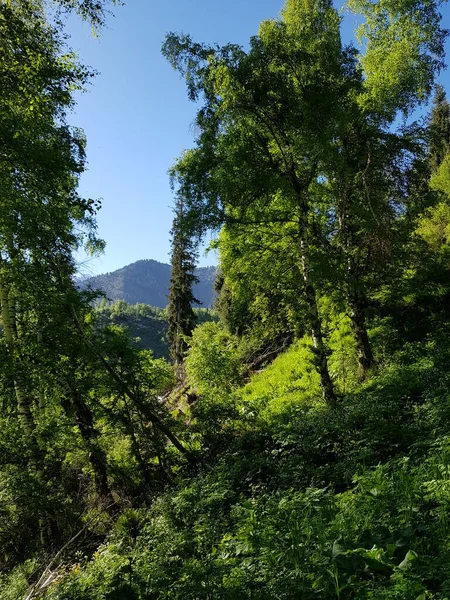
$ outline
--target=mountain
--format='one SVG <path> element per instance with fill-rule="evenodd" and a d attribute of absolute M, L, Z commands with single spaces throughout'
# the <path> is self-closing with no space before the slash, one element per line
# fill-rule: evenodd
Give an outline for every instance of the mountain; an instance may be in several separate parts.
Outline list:
<path fill-rule="evenodd" d="M 106 294 L 107 298 L 113 301 L 124 300 L 130 304 L 143 303 L 162 308 L 166 306 L 168 302 L 171 269 L 170 265 L 149 259 L 147 260 L 140 260 L 115 271 L 108 273 L 87 278 L 78 282 L 81 289 L 91 288 L 103 290 Z M 198 268 L 195 273 L 199 278 L 199 283 L 194 286 L 194 295 L 201 302 L 201 306 L 207 308 L 213 306 L 214 292 L 214 284 L 216 268 L 212 266 Z"/>

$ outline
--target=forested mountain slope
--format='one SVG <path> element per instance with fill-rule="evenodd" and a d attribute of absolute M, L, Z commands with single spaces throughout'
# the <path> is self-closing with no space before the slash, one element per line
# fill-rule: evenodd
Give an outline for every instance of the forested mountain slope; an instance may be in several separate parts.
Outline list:
<path fill-rule="evenodd" d="M 79 284 L 82 289 L 90 287 L 104 291 L 108 299 L 113 301 L 124 300 L 130 304 L 142 303 L 161 308 L 167 307 L 171 269 L 170 265 L 152 260 L 141 260 L 109 273 L 90 277 L 82 280 Z M 214 284 L 216 271 L 215 267 L 201 267 L 195 270 L 200 281 L 194 286 L 194 296 L 201 302 L 201 306 L 208 308 L 212 307 L 214 299 Z"/>
<path fill-rule="evenodd" d="M 116 325 L 124 329 L 130 337 L 132 342 L 136 347 L 147 350 L 151 350 L 155 358 L 170 359 L 170 351 L 167 337 L 168 329 L 168 317 L 167 310 L 141 303 L 132 305 L 122 300 L 110 303 L 103 299 L 95 307 L 95 311 L 98 321 L 98 327 L 104 328 Z M 216 316 L 212 310 L 204 308 L 194 308 L 195 319 L 198 324 L 215 320 Z"/>

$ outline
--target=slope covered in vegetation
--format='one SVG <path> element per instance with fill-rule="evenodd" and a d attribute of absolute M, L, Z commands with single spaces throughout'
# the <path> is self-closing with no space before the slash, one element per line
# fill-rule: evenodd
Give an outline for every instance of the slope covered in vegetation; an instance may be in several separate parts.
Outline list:
<path fill-rule="evenodd" d="M 203 396 L 194 410 L 189 427 L 189 442 L 200 449 L 199 473 L 180 472 L 169 490 L 148 508 L 127 508 L 114 524 L 113 531 L 90 559 L 81 555 L 69 565 L 60 566 L 59 579 L 50 589 L 46 597 L 58 599 L 127 598 L 405 598 L 447 598 L 450 591 L 448 555 L 449 449 L 449 342 L 447 334 L 437 331 L 427 339 L 395 349 L 388 361 L 380 363 L 380 371 L 361 384 L 353 383 L 336 408 L 327 407 L 321 402 L 317 375 L 307 370 L 308 341 L 299 341 L 243 386 L 209 378 L 214 394 Z M 27 589 L 24 566 L 11 577 L 17 589 Z"/>

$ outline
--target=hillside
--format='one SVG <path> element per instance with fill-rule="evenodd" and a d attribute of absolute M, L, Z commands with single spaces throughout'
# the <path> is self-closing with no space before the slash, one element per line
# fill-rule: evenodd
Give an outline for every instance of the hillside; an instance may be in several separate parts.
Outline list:
<path fill-rule="evenodd" d="M 385 363 L 377 352 L 381 368 L 363 383 L 353 380 L 350 391 L 341 398 L 339 407 L 326 407 L 320 399 L 318 375 L 309 368 L 311 353 L 309 339 L 299 340 L 262 372 L 253 375 L 246 384 L 235 370 L 233 379 L 227 379 L 240 357 L 228 339 L 220 358 L 221 368 L 204 368 L 218 357 L 219 328 L 214 324 L 207 326 L 210 343 L 202 370 L 204 379 L 194 381 L 203 393 L 198 404 L 179 406 L 177 413 L 190 424 L 184 428 L 184 441 L 197 450 L 201 468 L 188 469 L 169 447 L 164 457 L 185 475 L 172 482 L 156 500 L 151 501 L 159 474 L 155 467 L 146 501 L 138 508 L 125 508 L 109 531 L 95 522 L 83 543 L 84 550 L 49 569 L 47 592 L 32 597 L 53 600 L 129 599 L 136 600 L 190 599 L 327 600 L 446 600 L 449 587 L 448 530 L 448 450 L 449 446 L 448 407 L 449 388 L 447 370 L 450 346 L 448 337 L 432 336 L 428 345 L 417 343 L 395 352 Z M 33 562 L 4 579 L 8 600 L 24 598 L 33 567 Z M 336 365 L 352 350 L 348 343 L 336 353 Z M 109 456 L 117 456 L 113 440 L 108 442 Z M 96 549 L 96 534 L 105 542 Z"/>
<path fill-rule="evenodd" d="M 100 327 L 117 325 L 125 329 L 129 335 L 134 346 L 141 349 L 152 351 L 154 358 L 170 358 L 169 344 L 167 339 L 168 323 L 166 310 L 141 303 L 131 305 L 121 299 L 112 303 L 102 300 L 95 308 Z M 213 311 L 202 307 L 194 309 L 199 324 L 216 319 Z"/>
<path fill-rule="evenodd" d="M 138 261 L 112 272 L 91 277 L 83 280 L 79 284 L 82 289 L 89 287 L 103 290 L 110 301 L 123 300 L 130 304 L 142 303 L 161 308 L 166 307 L 169 290 L 171 269 L 170 265 L 153 260 L 147 259 Z M 201 267 L 196 270 L 196 274 L 199 278 L 199 282 L 194 288 L 195 297 L 200 301 L 203 307 L 208 308 L 213 306 L 214 292 L 215 267 Z"/>

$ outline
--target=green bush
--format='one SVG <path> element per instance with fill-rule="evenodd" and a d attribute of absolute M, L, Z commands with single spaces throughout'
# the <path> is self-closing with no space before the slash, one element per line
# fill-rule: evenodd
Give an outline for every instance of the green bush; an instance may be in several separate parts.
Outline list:
<path fill-rule="evenodd" d="M 238 339 L 224 330 L 217 322 L 207 322 L 194 330 L 186 363 L 186 370 L 190 384 L 203 396 L 210 397 L 222 393 L 228 393 L 242 381 L 242 373 L 243 369 L 242 360 L 238 350 Z"/>

